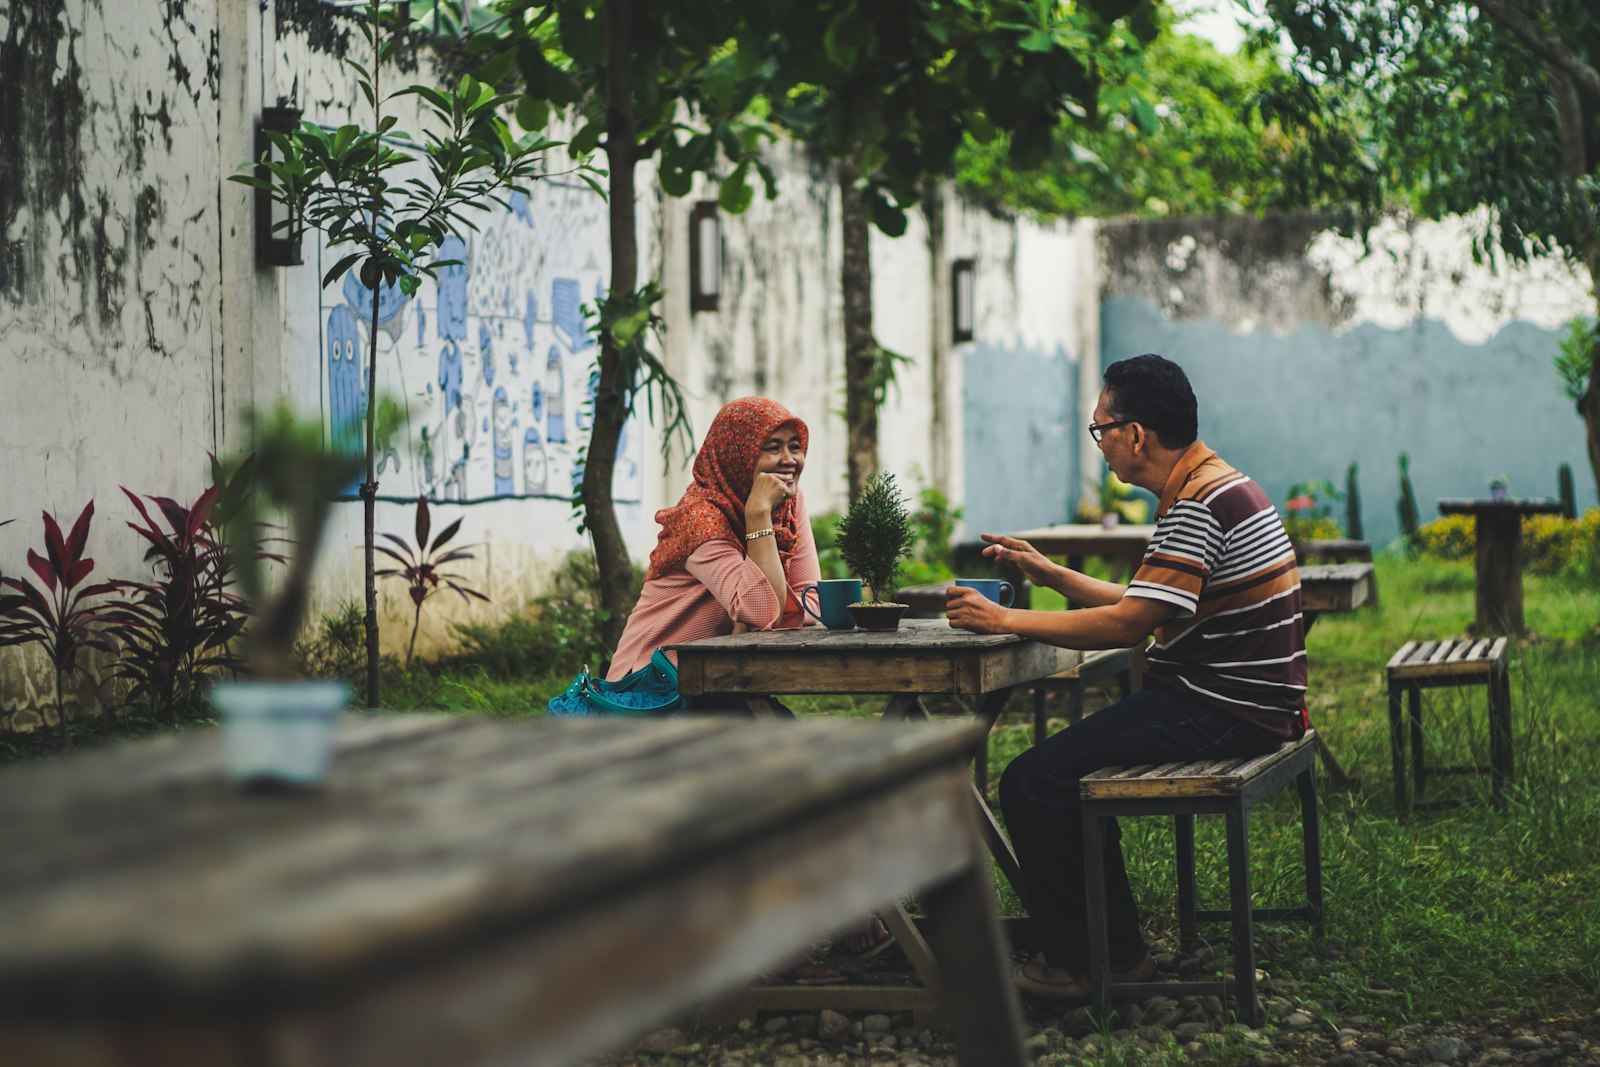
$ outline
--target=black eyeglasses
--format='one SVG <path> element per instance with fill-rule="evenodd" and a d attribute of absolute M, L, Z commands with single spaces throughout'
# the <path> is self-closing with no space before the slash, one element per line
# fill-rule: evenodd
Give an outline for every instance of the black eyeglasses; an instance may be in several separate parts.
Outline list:
<path fill-rule="evenodd" d="M 1087 428 L 1094 442 L 1099 443 L 1102 439 L 1104 431 L 1138 421 L 1130 418 L 1125 418 L 1099 423 L 1090 423 Z"/>

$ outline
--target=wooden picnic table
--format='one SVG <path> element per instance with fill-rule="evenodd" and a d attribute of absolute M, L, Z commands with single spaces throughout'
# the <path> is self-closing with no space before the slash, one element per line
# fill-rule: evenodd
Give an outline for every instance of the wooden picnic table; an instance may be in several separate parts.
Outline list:
<path fill-rule="evenodd" d="M 784 717 L 788 712 L 774 697 L 787 694 L 885 696 L 884 720 L 929 718 L 923 697 L 944 696 L 968 699 L 984 732 L 993 725 L 1013 688 L 1077 665 L 1083 653 L 1012 635 L 980 635 L 951 628 L 946 620 L 905 620 L 896 631 L 831 631 L 818 627 L 730 635 L 671 646 L 678 659 L 680 692 L 687 696 L 729 696 L 739 698 L 757 717 Z M 778 1008 L 840 1005 L 898 1007 L 924 1005 L 926 993 L 913 989 L 896 992 L 881 986 L 851 988 L 848 1000 L 835 989 L 814 990 L 770 988 L 750 991 L 751 1002 Z M 1022 884 L 1017 856 L 986 802 L 982 769 L 968 788 L 979 816 L 979 829 L 1000 870 L 1015 889 Z M 934 962 L 915 926 L 898 903 L 879 904 L 882 915 L 925 984 L 933 985 Z"/>
<path fill-rule="evenodd" d="M 411 715 L 347 719 L 325 791 L 291 794 L 248 793 L 223 780 L 217 731 L 199 730 L 5 770 L 0 786 L 0 1064 L 105 1067 L 380 1067 L 571 1062 L 622 1043 L 687 1006 L 735 985 L 884 898 L 919 890 L 940 956 L 940 991 L 963 1064 L 1023 1064 L 1018 1011 L 997 926 L 986 859 L 974 827 L 966 765 L 982 731 L 971 722 L 892 728 L 834 719 L 763 725 L 736 719 L 506 721 Z"/>
<path fill-rule="evenodd" d="M 1521 545 L 1521 518 L 1533 514 L 1559 514 L 1561 502 L 1550 499 L 1444 499 L 1439 501 L 1439 511 L 1445 515 L 1464 514 L 1474 517 L 1476 533 L 1475 631 L 1482 636 L 1524 633 Z"/>
<path fill-rule="evenodd" d="M 1094 556 L 1105 558 L 1130 575 L 1138 568 L 1156 528 L 1153 524 L 1119 524 L 1108 528 L 1097 524 L 1072 523 L 1015 532 L 1009 535 L 1028 542 L 1044 556 L 1061 557 L 1071 569 L 1082 571 L 1087 557 Z M 1020 573 L 1009 578 L 1021 594 Z"/>

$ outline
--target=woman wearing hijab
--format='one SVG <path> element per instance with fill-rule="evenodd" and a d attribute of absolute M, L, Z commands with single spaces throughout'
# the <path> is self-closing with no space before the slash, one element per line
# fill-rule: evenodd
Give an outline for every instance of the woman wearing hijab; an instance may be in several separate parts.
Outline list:
<path fill-rule="evenodd" d="M 694 462 L 691 483 L 676 505 L 655 513 L 661 529 L 638 603 L 630 616 L 606 677 L 614 682 L 647 663 L 657 648 L 735 632 L 799 627 L 812 622 L 800 608 L 800 589 L 820 579 L 817 551 L 798 481 L 805 465 L 809 434 L 805 423 L 777 402 L 760 396 L 729 401 L 714 418 Z M 886 948 L 894 938 L 875 914 L 865 927 L 837 937 L 847 951 L 863 959 Z M 843 977 L 836 969 L 804 961 L 770 975 L 801 984 L 823 984 Z"/>
<path fill-rule="evenodd" d="M 677 504 L 655 514 L 661 529 L 639 601 L 630 617 L 606 677 L 614 681 L 645 665 L 656 648 L 734 632 L 798 627 L 809 621 L 799 606 L 799 589 L 820 578 L 817 552 L 798 482 L 806 460 L 808 433 L 805 423 L 774 400 L 748 396 L 728 403 L 717 414 L 694 461 L 693 480 Z"/>

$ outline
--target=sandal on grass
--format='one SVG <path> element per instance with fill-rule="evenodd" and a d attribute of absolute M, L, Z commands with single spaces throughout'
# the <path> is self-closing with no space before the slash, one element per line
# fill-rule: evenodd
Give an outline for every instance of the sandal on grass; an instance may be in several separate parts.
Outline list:
<path fill-rule="evenodd" d="M 835 936 L 835 946 L 850 958 L 863 960 L 875 957 L 895 943 L 895 937 L 880 917 L 876 914 L 871 914 L 867 926 Z"/>

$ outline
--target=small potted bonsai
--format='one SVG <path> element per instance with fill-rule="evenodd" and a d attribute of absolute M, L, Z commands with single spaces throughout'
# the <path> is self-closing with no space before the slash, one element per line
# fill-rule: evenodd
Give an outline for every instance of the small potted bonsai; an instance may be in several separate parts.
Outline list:
<path fill-rule="evenodd" d="M 228 517 L 225 533 L 228 555 L 253 616 L 242 640 L 241 658 L 252 679 L 213 685 L 209 697 L 222 716 L 224 760 L 230 776 L 250 787 L 301 788 L 319 785 L 326 774 L 331 754 L 334 717 L 349 702 L 349 689 L 343 682 L 306 680 L 294 669 L 293 648 L 308 606 L 312 573 L 333 499 L 361 471 L 362 455 L 328 450 L 320 419 L 300 419 L 284 405 L 266 414 L 250 414 L 250 453 L 230 464 L 236 481 L 248 481 L 252 487 Z M 263 531 L 270 528 L 268 510 L 284 522 L 287 557 L 267 549 Z M 280 581 L 268 583 L 264 564 L 271 559 L 287 563 Z"/>
<path fill-rule="evenodd" d="M 836 526 L 836 547 L 842 559 L 866 588 L 867 600 L 848 606 L 857 626 L 864 630 L 895 630 L 909 605 L 893 602 L 894 584 L 901 558 L 909 556 L 913 537 L 911 518 L 891 474 L 880 472 L 869 479 L 861 494 L 849 507 Z"/>
<path fill-rule="evenodd" d="M 1509 478 L 1502 474 L 1491 479 L 1489 486 L 1491 500 L 1502 501 L 1508 499 L 1509 485 Z"/>

